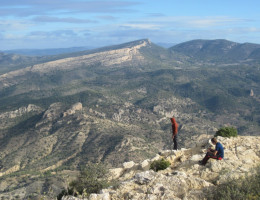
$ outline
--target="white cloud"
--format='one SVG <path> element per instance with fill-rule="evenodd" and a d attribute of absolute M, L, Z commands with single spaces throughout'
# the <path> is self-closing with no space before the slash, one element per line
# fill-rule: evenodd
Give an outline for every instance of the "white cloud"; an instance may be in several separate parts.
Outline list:
<path fill-rule="evenodd" d="M 131 21 L 130 23 L 137 24 L 141 24 L 145 23 L 148 24 L 152 24 L 156 26 L 167 28 L 172 27 L 179 29 L 184 28 L 208 28 L 226 26 L 231 26 L 243 24 L 247 24 L 252 22 L 252 20 L 222 16 L 211 16 L 207 17 L 191 16 L 161 16 L 155 17 L 157 16 L 151 16 L 151 17 L 140 19 L 135 21 Z"/>
<path fill-rule="evenodd" d="M 122 24 L 121 27 L 129 28 L 134 29 L 151 29 L 153 30 L 160 29 L 160 25 L 158 24 Z"/>
<path fill-rule="evenodd" d="M 204 18 L 198 17 L 193 17 L 192 19 L 184 20 L 184 23 L 193 27 L 202 28 L 212 27 L 225 26 L 237 24 L 246 22 L 248 20 L 238 18 L 222 17 L 216 16 L 218 17 L 208 17 Z"/>
<path fill-rule="evenodd" d="M 82 19 L 70 17 L 63 18 L 59 17 L 43 16 L 40 16 L 33 18 L 33 21 L 40 22 L 46 22 L 57 23 L 55 22 L 70 23 L 76 24 L 79 23 L 97 23 L 97 21 L 96 20 Z"/>
<path fill-rule="evenodd" d="M 27 30 L 29 28 L 33 26 L 33 24 L 27 21 L 23 20 L 13 20 L 7 19 L 9 20 L 0 20 L 0 31 L 4 31 L 2 32 L 9 31 L 16 31 Z"/>
<path fill-rule="evenodd" d="M 44 15 L 52 13 L 93 13 L 116 13 L 129 12 L 133 12 L 131 7 L 140 3 L 136 1 L 126 1 L 116 0 L 112 1 L 100 0 L 93 1 L 71 0 L 14 0 L 5 1 L 5 0 L 1 2 L 0 15 L 5 16 L 25 16 L 40 15 Z"/>

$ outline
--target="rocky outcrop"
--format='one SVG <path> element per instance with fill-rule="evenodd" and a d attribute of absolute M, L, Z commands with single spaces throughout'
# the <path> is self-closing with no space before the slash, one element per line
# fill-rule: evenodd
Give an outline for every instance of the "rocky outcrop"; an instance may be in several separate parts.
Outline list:
<path fill-rule="evenodd" d="M 44 112 L 42 119 L 39 123 L 36 124 L 36 127 L 38 127 L 44 124 L 49 122 L 52 123 L 54 122 L 60 118 L 75 114 L 78 111 L 82 111 L 83 108 L 82 103 L 79 102 L 72 105 L 69 109 L 64 112 L 64 106 L 62 103 L 58 102 L 50 105 L 48 109 Z"/>
<path fill-rule="evenodd" d="M 7 112 L 0 114 L 0 119 L 12 119 L 14 118 L 24 116 L 22 115 L 27 114 L 31 112 L 38 112 L 42 110 L 42 108 L 38 106 L 31 104 L 30 104 L 26 107 L 22 107 L 18 109 L 13 111 Z"/>
<path fill-rule="evenodd" d="M 204 136 L 204 139 L 200 139 L 199 143 L 195 143 L 193 147 L 189 149 L 183 149 L 175 151 L 168 150 L 160 152 L 155 158 L 146 160 L 141 163 L 128 162 L 123 164 L 122 168 L 112 169 L 110 171 L 113 177 L 118 179 L 121 182 L 117 189 L 105 189 L 100 192 L 100 194 L 91 194 L 89 199 L 94 200 L 112 200 L 130 199 L 134 200 L 143 199 L 151 200 L 172 199 L 186 199 L 206 199 L 204 191 L 207 188 L 214 189 L 215 185 L 221 184 L 231 180 L 242 177 L 251 172 L 251 169 L 258 165 L 260 162 L 260 137 L 246 136 L 241 136 L 234 138 L 228 138 L 218 137 L 219 142 L 221 142 L 225 149 L 225 158 L 220 161 L 210 159 L 206 166 L 202 166 L 197 163 L 204 157 L 207 147 L 211 146 L 210 136 Z M 148 169 L 152 160 L 156 160 L 161 158 L 165 158 L 171 162 L 171 166 L 165 170 L 157 172 Z M 75 200 L 78 198 L 72 197 L 64 197 L 63 200 L 73 199 Z"/>
<path fill-rule="evenodd" d="M 79 102 L 73 105 L 72 106 L 72 107 L 65 112 L 63 113 L 63 117 L 65 117 L 69 115 L 75 114 L 77 110 L 78 111 L 82 111 L 83 105 L 82 107 L 82 103 Z"/>
<path fill-rule="evenodd" d="M 47 121 L 51 121 L 59 117 L 60 117 L 61 113 L 61 110 L 63 110 L 63 104 L 59 102 L 58 103 L 54 103 L 50 105 L 48 109 L 45 111 L 43 116 L 42 119 Z"/>

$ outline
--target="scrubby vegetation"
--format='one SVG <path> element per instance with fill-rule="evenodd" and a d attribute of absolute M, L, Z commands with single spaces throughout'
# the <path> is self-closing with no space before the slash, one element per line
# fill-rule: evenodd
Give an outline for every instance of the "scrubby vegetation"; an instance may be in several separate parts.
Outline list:
<path fill-rule="evenodd" d="M 218 186 L 214 191 L 210 191 L 208 197 L 208 199 L 215 200 L 235 200 L 233 199 L 240 200 L 246 200 L 244 199 L 251 200 L 256 200 L 260 199 L 260 189 L 259 191 L 260 185 L 260 168 L 259 166 L 256 170 L 256 174 L 249 176 L 245 177 L 247 178 L 237 180 L 233 180 L 227 183 Z"/>
<path fill-rule="evenodd" d="M 64 196 L 69 195 L 82 197 L 90 195 L 92 193 L 97 193 L 102 189 L 107 187 L 111 185 L 111 182 L 108 181 L 108 169 L 102 164 L 96 164 L 88 163 L 85 168 L 80 171 L 80 175 L 77 178 L 77 179 L 69 183 L 69 187 L 65 190 L 62 191 L 56 198 L 61 199 L 63 195 Z"/>
<path fill-rule="evenodd" d="M 216 133 L 216 136 L 229 137 L 236 137 L 237 135 L 237 129 L 233 127 L 224 127 L 220 128 Z"/>
<path fill-rule="evenodd" d="M 151 163 L 150 169 L 151 169 L 157 172 L 157 171 L 166 169 L 167 168 L 170 166 L 170 162 L 164 159 L 159 159 L 161 160 L 156 160 Z"/>

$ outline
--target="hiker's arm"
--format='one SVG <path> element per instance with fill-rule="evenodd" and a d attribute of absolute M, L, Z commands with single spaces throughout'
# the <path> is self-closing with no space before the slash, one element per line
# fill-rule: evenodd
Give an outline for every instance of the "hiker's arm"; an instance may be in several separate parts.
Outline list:
<path fill-rule="evenodd" d="M 212 154 L 217 155 L 217 152 L 219 151 L 209 148 L 208 147 L 207 152 L 214 153 Z"/>

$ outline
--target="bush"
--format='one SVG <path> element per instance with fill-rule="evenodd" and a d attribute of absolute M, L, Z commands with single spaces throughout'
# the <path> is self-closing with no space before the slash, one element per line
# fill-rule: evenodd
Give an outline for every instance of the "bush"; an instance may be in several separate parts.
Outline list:
<path fill-rule="evenodd" d="M 63 195 L 64 196 L 68 195 L 79 196 L 87 196 L 91 194 L 92 193 L 98 193 L 100 190 L 109 186 L 108 177 L 108 171 L 106 167 L 102 164 L 89 164 L 82 170 L 81 170 L 80 174 L 77 178 L 77 179 L 73 181 L 69 184 L 69 188 L 66 189 L 68 190 L 63 190 L 60 195 L 59 193 L 58 199 L 61 199 Z"/>
<path fill-rule="evenodd" d="M 217 131 L 215 136 L 230 137 L 236 137 L 237 135 L 237 129 L 233 127 L 223 127 L 221 128 Z"/>
<path fill-rule="evenodd" d="M 151 169 L 157 172 L 157 171 L 166 169 L 166 168 L 170 166 L 170 162 L 164 159 L 160 159 L 160 160 L 153 161 L 150 166 L 150 170 Z"/>
<path fill-rule="evenodd" d="M 256 200 L 260 199 L 260 189 L 259 191 L 260 185 L 260 168 L 259 166 L 256 170 L 256 174 L 247 177 L 243 179 L 235 180 L 229 182 L 218 186 L 212 190 L 208 191 L 208 199 L 217 200 L 234 200 L 232 199 L 241 200 L 246 200 L 244 199 L 251 200 Z"/>

